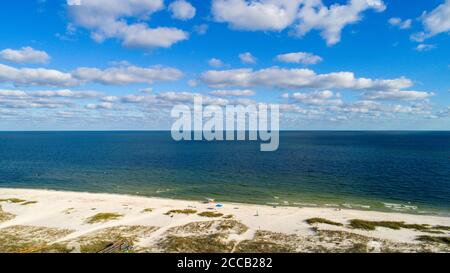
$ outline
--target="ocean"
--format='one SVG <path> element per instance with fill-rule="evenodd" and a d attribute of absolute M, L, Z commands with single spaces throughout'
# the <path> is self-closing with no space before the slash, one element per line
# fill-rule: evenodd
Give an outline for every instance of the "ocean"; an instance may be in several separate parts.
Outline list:
<path fill-rule="evenodd" d="M 260 204 L 302 206 L 321 206 L 433 214 L 450 214 L 450 132 L 366 131 L 280 131 L 280 148 L 274 152 L 260 152 L 260 143 L 252 141 L 234 141 L 212 142 L 202 141 L 174 142 L 168 131 L 137 131 L 69 132 L 0 132 L 0 187 L 21 188 L 31 188 L 93 192 L 117 193 L 179 199 L 200 200 L 211 198 L 224 202 L 239 202 Z"/>

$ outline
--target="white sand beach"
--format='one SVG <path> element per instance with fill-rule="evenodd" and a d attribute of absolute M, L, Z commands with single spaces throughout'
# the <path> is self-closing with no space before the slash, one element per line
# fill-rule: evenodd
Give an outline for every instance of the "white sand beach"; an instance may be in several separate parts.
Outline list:
<path fill-rule="evenodd" d="M 128 240 L 130 246 L 126 251 L 141 252 L 230 252 L 234 251 L 251 252 L 386 252 L 394 251 L 407 252 L 449 252 L 450 248 L 444 239 L 448 240 L 450 221 L 449 217 L 328 208 L 273 207 L 269 206 L 231 203 L 221 203 L 223 207 L 216 207 L 216 203 L 212 203 L 143 197 L 126 195 L 0 188 L 0 252 L 95 252 L 115 241 Z M 397 228 L 380 224 L 370 231 L 350 224 L 352 219 L 356 219 L 368 221 L 401 222 L 408 226 Z M 306 221 L 312 218 L 322 218 L 315 223 Z M 325 219 L 335 224 L 319 223 Z M 201 216 L 202 212 L 210 212 Z"/>

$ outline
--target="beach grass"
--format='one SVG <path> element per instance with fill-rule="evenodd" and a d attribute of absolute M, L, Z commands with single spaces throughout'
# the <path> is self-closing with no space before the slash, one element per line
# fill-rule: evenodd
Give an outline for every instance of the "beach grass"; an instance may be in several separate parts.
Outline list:
<path fill-rule="evenodd" d="M 159 247 L 163 249 L 165 252 L 176 253 L 228 253 L 232 251 L 235 245 L 233 241 L 226 240 L 226 235 L 219 233 L 214 234 L 194 236 L 178 236 L 170 235 L 160 242 Z"/>
<path fill-rule="evenodd" d="M 38 203 L 38 201 L 28 201 L 21 203 L 21 205 L 29 205 Z"/>
<path fill-rule="evenodd" d="M 5 199 L 0 199 L 0 202 L 6 202 L 11 203 L 24 205 L 28 205 L 38 203 L 37 201 L 30 201 L 18 198 L 7 198 Z"/>
<path fill-rule="evenodd" d="M 441 230 L 450 231 L 450 226 L 446 226 L 438 225 L 437 226 L 433 226 L 433 229 L 437 230 Z"/>
<path fill-rule="evenodd" d="M 30 252 L 34 253 L 71 253 L 73 250 L 73 248 L 69 248 L 66 244 L 58 243 L 53 243 L 55 244 L 49 244 L 38 248 L 34 248 L 36 249 Z"/>
<path fill-rule="evenodd" d="M 138 241 L 141 238 L 148 236 L 157 229 L 156 227 L 146 226 L 138 226 L 116 226 L 103 229 L 90 233 L 84 235 L 80 237 L 73 239 L 70 241 L 65 241 L 64 243 L 74 245 L 78 244 L 80 247 L 80 253 L 95 253 L 99 252 L 112 245 L 117 243 L 121 243 L 128 247 L 125 249 L 118 248 L 112 252 L 130 252 L 134 251 L 134 243 Z"/>
<path fill-rule="evenodd" d="M 28 226 L 12 226 L 4 229 L 0 233 L 0 253 L 29 253 L 38 252 L 48 246 L 48 243 L 52 242 L 65 236 L 73 232 L 72 230 L 52 228 Z"/>
<path fill-rule="evenodd" d="M 405 222 L 395 221 L 370 221 L 358 219 L 354 219 L 350 220 L 350 227 L 357 229 L 370 230 L 374 230 L 378 227 L 382 227 L 391 229 L 396 230 L 400 230 L 401 228 L 410 229 L 423 232 L 433 232 L 434 227 L 424 224 L 406 224 Z"/>
<path fill-rule="evenodd" d="M 119 218 L 123 217 L 123 215 L 118 213 L 110 213 L 106 212 L 108 213 L 98 213 L 90 217 L 86 220 L 86 223 L 91 224 L 100 223 L 109 221 L 121 219 Z"/>
<path fill-rule="evenodd" d="M 146 208 L 142 210 L 141 213 L 149 213 L 153 212 L 153 209 L 151 208 Z"/>
<path fill-rule="evenodd" d="M 18 203 L 28 202 L 26 201 L 28 200 L 24 200 L 19 198 L 8 198 L 6 199 L 0 199 L 0 202 Z"/>
<path fill-rule="evenodd" d="M 15 215 L 7 212 L 3 211 L 2 207 L 0 205 L 0 222 L 3 222 L 8 221 L 15 218 Z"/>
<path fill-rule="evenodd" d="M 81 245 L 80 248 L 80 252 L 83 253 L 97 253 L 101 251 L 114 244 L 114 241 L 108 240 L 91 240 L 89 243 Z"/>
<path fill-rule="evenodd" d="M 417 239 L 418 240 L 423 242 L 434 243 L 446 244 L 446 245 L 450 246 L 450 237 L 431 236 L 428 235 L 420 235 L 422 236 L 418 236 Z"/>
<path fill-rule="evenodd" d="M 343 226 L 343 224 L 326 219 L 322 218 L 310 218 L 305 221 L 310 225 L 317 224 L 325 224 L 337 226 Z"/>
<path fill-rule="evenodd" d="M 295 251 L 292 248 L 287 245 L 281 244 L 274 242 L 263 240 L 245 240 L 237 245 L 235 251 L 235 252 L 240 253 L 290 253 Z"/>
<path fill-rule="evenodd" d="M 199 216 L 204 217 L 214 218 L 215 217 L 221 217 L 224 215 L 221 213 L 209 211 L 205 211 L 205 212 L 198 213 Z"/>
<path fill-rule="evenodd" d="M 176 210 L 170 210 L 165 213 L 165 215 L 180 214 L 196 214 L 197 212 L 196 210 L 192 209 L 178 209 Z"/>

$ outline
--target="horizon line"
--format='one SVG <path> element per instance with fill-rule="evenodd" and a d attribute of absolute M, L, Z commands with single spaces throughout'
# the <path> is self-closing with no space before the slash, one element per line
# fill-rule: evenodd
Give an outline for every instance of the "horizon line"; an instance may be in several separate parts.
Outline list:
<path fill-rule="evenodd" d="M 278 132 L 450 132 L 450 129 L 282 129 Z M 0 130 L 0 133 L 15 132 L 172 132 L 168 129 L 120 129 L 90 130 L 84 130 L 78 129 L 70 130 L 61 130 L 55 129 L 57 130 Z M 249 132 L 251 130 L 245 130 L 245 132 Z M 196 132 L 193 129 L 192 132 Z M 232 131 L 237 131 L 236 129 Z"/>

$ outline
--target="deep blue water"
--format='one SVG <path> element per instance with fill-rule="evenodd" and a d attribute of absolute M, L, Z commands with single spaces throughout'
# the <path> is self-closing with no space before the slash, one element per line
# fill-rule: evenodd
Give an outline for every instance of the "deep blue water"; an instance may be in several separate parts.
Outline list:
<path fill-rule="evenodd" d="M 215 198 L 222 201 L 230 201 L 256 203 L 281 203 L 287 202 L 291 205 L 333 205 L 356 207 L 361 205 L 380 210 L 399 209 L 414 212 L 450 212 L 450 132 L 352 132 L 309 131 L 305 132 L 281 132 L 279 150 L 275 152 L 259 152 L 259 142 L 173 142 L 169 132 L 0 132 L 0 187 L 41 188 L 63 190 L 122 193 L 175 198 L 192 199 Z"/>

